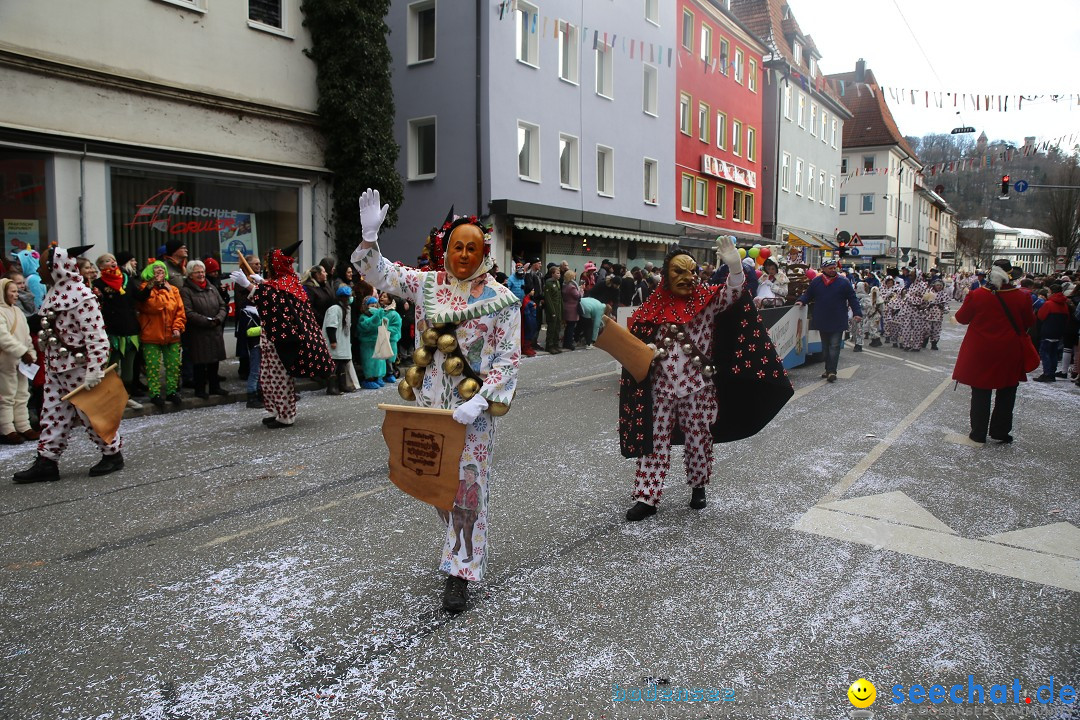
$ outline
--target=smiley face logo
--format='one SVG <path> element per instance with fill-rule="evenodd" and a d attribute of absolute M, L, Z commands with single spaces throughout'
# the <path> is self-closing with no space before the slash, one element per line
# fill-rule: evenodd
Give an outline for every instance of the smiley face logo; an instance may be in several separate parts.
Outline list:
<path fill-rule="evenodd" d="M 864 678 L 860 678 L 849 687 L 847 695 L 849 700 L 854 707 L 862 709 L 868 707 L 873 704 L 876 698 L 876 690 L 875 686 Z"/>

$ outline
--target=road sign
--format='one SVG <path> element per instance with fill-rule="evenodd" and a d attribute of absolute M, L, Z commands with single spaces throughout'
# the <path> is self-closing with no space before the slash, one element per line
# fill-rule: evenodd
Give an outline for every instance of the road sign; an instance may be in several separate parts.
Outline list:
<path fill-rule="evenodd" d="M 853 256 L 857 256 L 860 254 L 860 250 L 857 247 L 849 249 L 849 253 Z"/>
<path fill-rule="evenodd" d="M 852 234 L 849 242 L 848 243 L 849 247 L 863 247 L 864 244 L 860 237 L 857 233 Z"/>
<path fill-rule="evenodd" d="M 1020 180 L 1015 183 L 1014 188 L 1018 193 L 1022 193 L 1026 191 L 1029 187 L 1029 183 L 1025 180 Z"/>
<path fill-rule="evenodd" d="M 1058 255 L 1056 258 L 1055 267 L 1055 271 L 1058 272 L 1064 271 L 1066 267 L 1066 257 L 1063 255 Z"/>
<path fill-rule="evenodd" d="M 1067 254 L 1067 247 L 1059 246 L 1055 248 L 1057 249 L 1055 254 L 1059 256 L 1063 256 Z"/>
<path fill-rule="evenodd" d="M 838 231 L 836 238 L 838 242 L 846 243 L 850 240 L 851 236 L 847 231 Z"/>

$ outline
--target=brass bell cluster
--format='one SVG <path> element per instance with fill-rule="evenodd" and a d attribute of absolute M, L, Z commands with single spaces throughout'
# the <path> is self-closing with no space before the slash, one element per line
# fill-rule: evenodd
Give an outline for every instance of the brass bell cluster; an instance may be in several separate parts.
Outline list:
<path fill-rule="evenodd" d="M 699 350 L 682 327 L 674 323 L 662 325 L 663 335 L 660 340 L 660 345 L 654 358 L 664 361 L 677 343 L 685 356 L 689 358 L 692 366 L 701 370 L 702 374 L 705 378 L 711 378 L 716 370 L 713 366 L 705 362 L 706 355 Z"/>
<path fill-rule="evenodd" d="M 70 356 L 77 362 L 83 362 L 85 359 L 85 354 L 80 350 L 74 351 L 63 344 L 54 327 L 57 315 L 56 310 L 49 310 L 41 320 L 40 326 L 39 341 L 44 345 L 52 349 L 62 358 L 66 358 Z"/>
<path fill-rule="evenodd" d="M 419 388 L 422 384 L 426 368 L 434 362 L 436 349 L 446 355 L 442 365 L 443 372 L 450 377 L 457 377 L 463 375 L 465 368 L 464 360 L 457 351 L 459 347 L 456 337 L 456 326 L 450 323 L 439 323 L 423 331 L 421 335 L 422 346 L 413 351 L 414 365 L 406 371 L 404 377 L 398 384 L 399 396 L 408 401 L 415 401 L 415 389 Z M 469 400 L 479 392 L 481 384 L 473 378 L 465 377 L 458 384 L 457 389 L 462 399 Z M 505 403 L 489 403 L 488 412 L 494 416 L 505 415 L 509 408 Z"/>

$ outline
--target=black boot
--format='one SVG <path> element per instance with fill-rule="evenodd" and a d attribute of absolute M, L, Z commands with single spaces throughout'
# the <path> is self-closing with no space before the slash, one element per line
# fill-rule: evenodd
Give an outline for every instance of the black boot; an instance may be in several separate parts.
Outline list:
<path fill-rule="evenodd" d="M 347 367 L 337 374 L 337 378 L 338 390 L 342 393 L 351 393 L 356 391 L 356 388 L 350 387 L 350 383 L 348 375 L 348 370 Z"/>
<path fill-rule="evenodd" d="M 13 475 L 13 482 L 17 484 L 23 484 L 47 481 L 54 481 L 59 480 L 59 476 L 58 465 L 56 461 L 38 455 L 31 467 L 25 470 L 17 472 Z"/>
<path fill-rule="evenodd" d="M 327 377 L 326 395 L 340 395 L 341 391 L 339 387 L 339 376 L 333 374 Z"/>
<path fill-rule="evenodd" d="M 703 509 L 707 504 L 706 496 L 704 487 L 696 487 L 692 489 L 692 496 L 689 504 L 692 509 Z"/>
<path fill-rule="evenodd" d="M 205 382 L 195 382 L 194 385 L 194 397 L 201 399 L 209 399 L 209 394 L 206 390 L 206 386 Z"/>
<path fill-rule="evenodd" d="M 248 392 L 247 395 L 246 408 L 262 408 L 263 404 L 257 392 L 252 393 Z"/>
<path fill-rule="evenodd" d="M 124 461 L 121 453 L 117 453 L 112 455 L 103 455 L 101 460 L 89 470 L 89 476 L 101 476 L 124 469 Z"/>
<path fill-rule="evenodd" d="M 882 342 L 880 338 L 873 338 L 870 343 L 870 347 L 878 347 L 882 346 Z"/>
<path fill-rule="evenodd" d="M 939 350 L 937 341 L 932 341 L 930 344 L 931 350 Z"/>
<path fill-rule="evenodd" d="M 456 576 L 447 576 L 443 597 L 443 609 L 451 613 L 460 613 L 466 609 L 468 596 L 467 580 Z"/>
<path fill-rule="evenodd" d="M 657 510 L 655 506 L 649 504 L 641 501 L 639 501 L 626 512 L 626 518 L 628 521 L 635 522 L 642 520 L 645 518 L 656 514 Z"/>

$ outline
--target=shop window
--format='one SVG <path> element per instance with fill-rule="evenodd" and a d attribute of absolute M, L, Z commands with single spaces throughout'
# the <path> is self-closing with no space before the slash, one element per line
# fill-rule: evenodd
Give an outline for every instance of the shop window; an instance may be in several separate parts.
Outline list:
<path fill-rule="evenodd" d="M 3 244 L 5 256 L 28 247 L 42 252 L 49 242 L 48 208 L 46 186 L 46 167 L 48 155 L 28 152 L 0 149 L 0 228 L 3 232 Z"/>
<path fill-rule="evenodd" d="M 168 239 L 181 239 L 188 246 L 189 258 L 220 257 L 225 269 L 236 269 L 237 254 L 257 254 L 264 257 L 270 249 L 287 247 L 299 240 L 299 188 L 295 186 L 264 184 L 114 167 L 111 172 L 112 252 L 127 250 L 134 254 L 141 268 L 158 255 Z"/>

